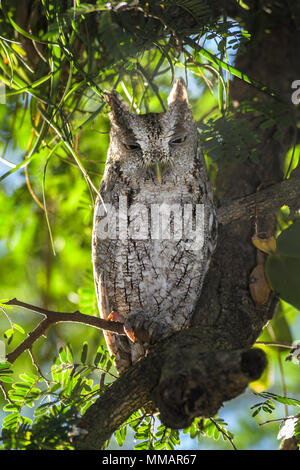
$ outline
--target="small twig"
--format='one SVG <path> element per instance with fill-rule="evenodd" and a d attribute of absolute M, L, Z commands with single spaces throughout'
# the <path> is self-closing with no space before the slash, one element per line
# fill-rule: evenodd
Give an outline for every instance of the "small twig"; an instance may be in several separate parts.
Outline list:
<path fill-rule="evenodd" d="M 268 187 L 256 193 L 248 195 L 238 199 L 227 202 L 220 207 L 217 211 L 217 215 L 219 223 L 226 225 L 235 221 L 256 216 L 254 215 L 261 216 L 267 213 L 276 213 L 280 208 L 284 204 L 292 206 L 296 204 L 299 208 L 300 190 L 300 169 L 298 173 L 295 169 L 288 180 L 284 180 Z"/>
<path fill-rule="evenodd" d="M 104 386 L 106 373 L 104 372 L 103 372 L 100 377 L 99 388 L 99 390 L 100 392 L 104 390 Z"/>
<path fill-rule="evenodd" d="M 279 343 L 275 342 L 261 341 L 256 341 L 255 345 L 260 344 L 270 346 L 280 347 L 290 349 L 293 347 L 291 344 Z"/>
<path fill-rule="evenodd" d="M 13 403 L 8 394 L 1 381 L 0 382 L 0 390 L 1 390 L 6 401 L 7 401 L 11 404 Z"/>
<path fill-rule="evenodd" d="M 40 201 L 34 192 L 33 188 L 32 187 L 30 182 L 28 170 L 28 166 L 26 166 L 25 169 L 25 175 L 27 187 L 32 197 L 38 205 L 42 210 L 45 210 L 45 208 L 43 204 Z"/>
<path fill-rule="evenodd" d="M 234 449 L 234 450 L 238 450 L 234 444 L 232 439 L 223 429 L 219 427 L 217 423 L 214 419 L 210 418 L 210 421 L 213 422 L 216 427 L 222 435 L 226 437 L 226 439 L 228 439 Z"/>
<path fill-rule="evenodd" d="M 10 326 L 13 330 L 14 328 L 13 323 L 5 311 L 1 306 L 0 309 L 7 319 L 10 324 Z"/>
<path fill-rule="evenodd" d="M 284 418 L 280 418 L 268 420 L 264 422 L 260 423 L 257 424 L 260 426 L 261 426 L 265 424 L 268 424 L 274 422 L 282 421 L 286 421 L 292 418 L 290 417 L 282 417 Z"/>
<path fill-rule="evenodd" d="M 285 380 L 283 367 L 280 353 L 279 349 L 277 349 L 277 353 L 279 369 L 281 383 L 283 395 L 285 397 L 287 397 L 287 392 Z M 276 335 L 271 324 L 267 324 L 267 329 L 272 339 L 275 340 L 276 343 Z M 284 404 L 285 416 L 288 417 L 288 408 L 287 404 Z"/>
<path fill-rule="evenodd" d="M 31 348 L 28 349 L 29 354 L 31 358 L 33 364 L 39 373 L 42 378 L 49 384 L 50 384 L 50 382 L 44 375 L 35 358 L 31 346 Z"/>
<path fill-rule="evenodd" d="M 34 342 L 45 333 L 48 328 L 54 324 L 62 322 L 82 323 L 103 330 L 107 330 L 121 335 L 125 335 L 123 324 L 119 322 L 108 321 L 97 317 L 83 314 L 77 310 L 73 313 L 52 311 L 23 302 L 19 301 L 15 298 L 5 303 L 7 305 L 18 306 L 39 313 L 45 317 L 32 332 L 30 332 L 25 340 L 13 351 L 7 355 L 7 360 L 12 363 L 26 350 L 31 348 Z"/>

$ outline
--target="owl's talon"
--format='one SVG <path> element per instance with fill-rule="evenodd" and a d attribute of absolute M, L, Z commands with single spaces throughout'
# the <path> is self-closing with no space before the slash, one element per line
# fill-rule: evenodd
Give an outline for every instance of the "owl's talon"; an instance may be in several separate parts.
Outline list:
<path fill-rule="evenodd" d="M 136 313 L 131 313 L 125 324 L 124 329 L 131 340 L 131 335 L 133 336 L 134 340 L 133 339 L 134 342 L 139 341 L 139 342 L 144 344 L 148 342 L 149 342 L 149 334 L 147 330 L 147 326 L 145 323 L 145 316 L 140 312 L 134 312 Z M 128 330 L 129 334 L 127 332 Z"/>
<path fill-rule="evenodd" d="M 124 329 L 131 340 L 135 342 L 140 342 L 146 349 L 164 337 L 172 333 L 172 329 L 165 323 L 158 319 L 153 319 L 147 312 L 141 311 L 136 311 L 130 313 L 128 318 L 126 319 Z M 133 336 L 134 340 L 129 336 L 128 332 Z"/>
<path fill-rule="evenodd" d="M 132 342 L 136 342 L 136 339 L 133 331 L 131 327 L 127 326 L 126 328 L 125 326 L 125 322 L 126 320 L 124 316 L 115 311 L 113 311 L 108 315 L 107 319 L 108 321 L 112 321 L 119 322 L 123 324 L 124 324 L 124 330 L 127 336 Z"/>
<path fill-rule="evenodd" d="M 108 321 L 112 321 L 116 322 L 125 323 L 125 319 L 124 316 L 115 311 L 113 311 L 108 315 L 107 320 Z"/>
<path fill-rule="evenodd" d="M 136 338 L 133 330 L 129 328 L 126 328 L 124 324 L 124 330 L 127 336 L 132 342 L 136 342 Z"/>

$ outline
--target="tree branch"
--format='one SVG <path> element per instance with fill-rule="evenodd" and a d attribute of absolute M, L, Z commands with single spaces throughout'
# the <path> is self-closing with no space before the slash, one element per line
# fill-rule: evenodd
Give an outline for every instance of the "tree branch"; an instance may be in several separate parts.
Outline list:
<path fill-rule="evenodd" d="M 122 323 L 104 320 L 97 317 L 83 314 L 77 310 L 73 313 L 52 311 L 23 302 L 20 301 L 15 298 L 5 303 L 6 305 L 23 307 L 24 308 L 39 313 L 45 317 L 32 332 L 29 333 L 27 338 L 13 351 L 7 355 L 7 360 L 12 363 L 26 350 L 32 347 L 33 343 L 41 336 L 44 334 L 49 327 L 57 323 L 64 322 L 71 322 L 80 323 L 98 328 L 98 329 L 110 331 L 121 335 L 125 335 Z"/>
<path fill-rule="evenodd" d="M 218 210 L 217 214 L 219 223 L 224 224 L 228 224 L 235 221 L 256 216 L 261 216 L 265 214 L 271 214 L 277 211 L 284 205 L 300 208 L 300 172 L 295 170 L 289 179 L 280 182 L 267 187 L 257 193 L 248 195 L 244 197 L 231 201 L 222 205 Z"/>
<path fill-rule="evenodd" d="M 155 345 L 148 354 L 120 376 L 118 380 L 112 383 L 106 391 L 87 411 L 78 424 L 80 430 L 84 430 L 75 439 L 75 449 L 101 449 L 113 432 L 130 417 L 133 412 L 144 406 L 152 399 L 160 412 L 160 418 L 167 427 L 182 428 L 189 426 L 196 416 L 210 417 L 214 415 L 223 402 L 232 399 L 244 391 L 250 381 L 257 380 L 266 365 L 265 353 L 258 349 L 227 349 L 241 345 L 243 341 L 232 338 L 231 333 L 214 327 L 192 328 L 178 332 Z"/>

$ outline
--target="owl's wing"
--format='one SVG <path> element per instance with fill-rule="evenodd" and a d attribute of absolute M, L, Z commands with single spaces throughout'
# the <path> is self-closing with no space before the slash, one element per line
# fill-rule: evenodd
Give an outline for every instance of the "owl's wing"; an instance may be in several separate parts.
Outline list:
<path fill-rule="evenodd" d="M 107 319 L 113 309 L 113 307 L 110 302 L 108 293 L 111 286 L 107 277 L 109 270 L 115 268 L 111 265 L 111 258 L 108 254 L 112 251 L 108 245 L 112 241 L 100 239 L 102 238 L 97 235 L 99 229 L 97 217 L 96 215 L 94 220 L 92 250 L 92 259 L 93 263 L 95 287 L 98 306 L 101 318 Z M 115 357 L 115 364 L 118 372 L 121 373 L 128 368 L 129 368 L 132 363 L 131 358 L 131 350 L 128 338 L 123 336 L 104 331 L 104 335 L 108 349 Z"/>
<path fill-rule="evenodd" d="M 104 331 L 104 335 L 106 342 L 108 348 L 111 354 L 115 355 L 115 363 L 117 370 L 120 374 L 125 370 L 131 365 L 131 354 L 129 341 L 127 337 L 119 335 Z M 109 303 L 107 292 L 107 284 L 105 281 L 105 275 L 103 271 L 97 276 L 98 280 L 96 283 L 96 292 L 100 314 L 102 318 L 107 319 L 112 310 Z"/>

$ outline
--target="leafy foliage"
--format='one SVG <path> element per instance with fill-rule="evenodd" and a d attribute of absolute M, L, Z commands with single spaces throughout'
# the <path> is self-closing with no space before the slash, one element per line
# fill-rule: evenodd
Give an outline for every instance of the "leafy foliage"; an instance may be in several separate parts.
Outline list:
<path fill-rule="evenodd" d="M 281 396 L 270 392 L 263 392 L 259 393 L 255 394 L 262 397 L 262 398 L 266 398 L 266 401 L 259 403 L 258 403 L 251 407 L 251 408 L 255 410 L 252 416 L 255 416 L 262 410 L 268 413 L 272 413 L 274 411 L 275 407 L 273 402 L 275 401 L 284 404 L 293 406 L 298 407 L 300 406 L 300 401 L 295 399 L 290 398 Z"/>
<path fill-rule="evenodd" d="M 199 127 L 202 131 L 203 144 L 203 148 L 209 157 L 221 167 L 225 166 L 229 161 L 246 161 L 248 158 L 254 162 L 257 162 L 257 149 L 256 145 L 258 141 L 258 137 L 253 134 L 252 129 L 245 126 L 241 127 L 238 119 L 227 115 L 215 119 L 211 118 L 207 123 L 199 123 Z"/>
<path fill-rule="evenodd" d="M 266 399 L 264 402 L 260 402 L 250 407 L 254 410 L 252 414 L 253 417 L 257 416 L 263 410 L 265 413 L 272 414 L 275 409 L 275 406 L 274 402 L 278 402 L 285 405 L 289 405 L 298 408 L 300 407 L 300 401 L 296 399 L 281 396 L 273 393 L 267 392 L 263 392 L 255 394 Z M 300 445 L 299 432 L 299 413 L 295 417 L 291 416 L 280 419 L 287 424 L 287 429 L 281 429 L 278 435 L 278 438 L 284 439 L 292 437 L 295 437 L 299 446 Z M 292 421 L 293 426 L 290 425 Z"/>
<path fill-rule="evenodd" d="M 48 449 L 72 449 L 71 439 L 79 417 L 104 391 L 108 385 L 104 383 L 106 375 L 110 375 L 110 370 L 113 362 L 108 353 L 103 347 L 99 347 L 93 361 L 93 366 L 87 363 L 88 344 L 84 342 L 81 353 L 81 359 L 79 363 L 73 363 L 73 355 L 69 346 L 60 349 L 58 355 L 51 368 L 50 377 L 39 374 L 25 372 L 19 375 L 20 381 L 14 381 L 7 397 L 9 403 L 4 406 L 4 411 L 9 413 L 4 419 L 2 433 L 3 449 L 33 449 L 37 450 Z M 7 373 L 12 372 L 9 368 L 9 364 L 0 365 L 1 383 L 7 378 Z M 26 417 L 24 413 L 27 407 L 34 408 L 33 419 Z M 100 386 L 92 377 L 96 372 L 101 373 Z"/>
<path fill-rule="evenodd" d="M 233 440 L 234 436 L 231 432 L 226 429 L 227 423 L 221 418 L 217 416 L 213 418 L 206 419 L 202 418 L 196 418 L 193 423 L 190 427 L 184 430 L 184 433 L 189 433 L 192 438 L 198 438 L 199 441 L 203 435 L 212 438 L 217 441 L 222 436 L 223 440 L 229 440 L 234 448 Z"/>
<path fill-rule="evenodd" d="M 127 432 L 127 427 L 130 426 L 134 433 L 134 442 L 139 441 L 134 447 L 135 450 L 172 450 L 176 448 L 176 446 L 180 444 L 179 434 L 178 430 L 174 430 L 167 428 L 162 424 L 157 426 L 157 422 L 155 416 L 147 414 L 147 412 L 142 409 L 132 415 L 122 426 L 118 431 L 114 433 L 115 438 L 119 445 L 122 446 L 125 440 Z"/>
<path fill-rule="evenodd" d="M 217 112 L 205 122 L 199 122 L 198 125 L 203 143 L 203 148 L 206 153 L 220 168 L 231 162 L 242 162 L 248 160 L 255 164 L 259 161 L 260 148 L 259 145 L 261 132 L 268 128 L 272 129 L 276 128 L 276 133 L 274 130 L 274 139 L 280 139 L 285 130 L 294 124 L 294 118 L 290 108 L 285 103 L 275 102 L 270 106 L 256 99 L 251 101 L 242 101 L 237 108 L 229 107 L 221 116 Z M 240 124 L 240 117 L 247 114 L 251 118 L 245 122 L 242 127 Z"/>

